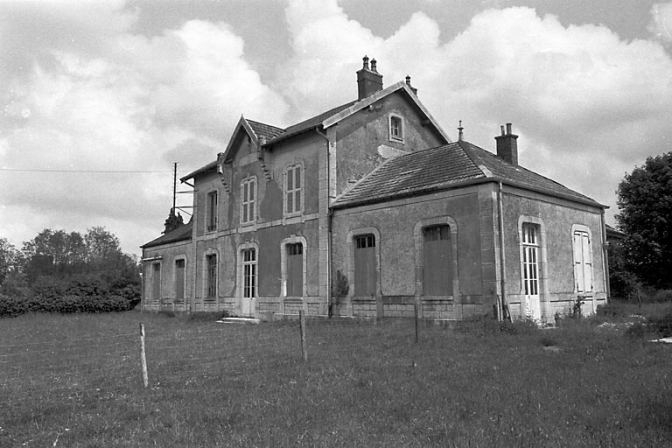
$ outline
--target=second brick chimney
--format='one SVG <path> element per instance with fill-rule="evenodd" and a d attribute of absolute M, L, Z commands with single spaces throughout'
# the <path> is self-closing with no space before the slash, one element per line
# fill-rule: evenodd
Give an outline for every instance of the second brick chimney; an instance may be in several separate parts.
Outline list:
<path fill-rule="evenodd" d="M 512 123 L 506 123 L 506 133 L 503 125 L 501 128 L 501 135 L 495 137 L 497 150 L 497 156 L 501 158 L 505 161 L 513 165 L 518 165 L 518 160 L 517 141 L 518 135 L 512 134 Z"/>
<path fill-rule="evenodd" d="M 371 60 L 371 65 L 369 68 L 369 59 L 366 55 L 363 59 L 363 67 L 357 72 L 358 94 L 358 99 L 361 100 L 369 96 L 374 93 L 383 89 L 383 82 L 382 80 L 383 76 L 377 72 L 376 61 L 375 59 Z"/>

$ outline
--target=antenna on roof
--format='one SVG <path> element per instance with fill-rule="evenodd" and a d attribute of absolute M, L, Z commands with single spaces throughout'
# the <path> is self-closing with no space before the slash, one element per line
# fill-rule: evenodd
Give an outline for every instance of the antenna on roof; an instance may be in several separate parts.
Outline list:
<path fill-rule="evenodd" d="M 458 141 L 462 141 L 463 139 L 463 133 L 462 120 L 459 120 L 458 133 Z"/>

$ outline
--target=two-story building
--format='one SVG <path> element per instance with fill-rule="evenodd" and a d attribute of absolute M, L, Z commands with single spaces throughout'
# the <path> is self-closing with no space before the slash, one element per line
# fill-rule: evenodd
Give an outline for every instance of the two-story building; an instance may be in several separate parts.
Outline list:
<path fill-rule="evenodd" d="M 544 321 L 570 311 L 578 299 L 585 302 L 583 311 L 589 313 L 607 299 L 607 267 L 604 250 L 604 205 L 518 165 L 517 138 L 508 124 L 496 138 L 496 155 L 462 140 L 462 129 L 453 143 L 420 101 L 409 77 L 384 89 L 375 61 L 366 59 L 357 74 L 358 99 L 284 129 L 241 118 L 225 150 L 210 163 L 181 179 L 194 187 L 194 213 L 191 222 L 143 246 L 144 282 L 142 306 L 147 309 L 226 310 L 235 315 L 268 317 L 295 314 L 301 309 L 310 314 L 379 317 L 413 316 L 415 306 L 425 318 L 461 319 L 478 314 L 525 316 Z"/>

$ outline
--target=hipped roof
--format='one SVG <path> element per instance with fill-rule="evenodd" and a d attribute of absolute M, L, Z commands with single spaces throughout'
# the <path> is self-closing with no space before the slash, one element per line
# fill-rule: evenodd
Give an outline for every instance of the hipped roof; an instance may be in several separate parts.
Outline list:
<path fill-rule="evenodd" d="M 336 209 L 390 200 L 408 196 L 413 196 L 478 183 L 497 182 L 606 209 L 607 207 L 582 194 L 568 188 L 561 184 L 518 165 L 509 164 L 497 156 L 477 146 L 465 141 L 459 141 L 437 147 L 405 154 L 386 161 L 337 198 L 331 206 Z"/>

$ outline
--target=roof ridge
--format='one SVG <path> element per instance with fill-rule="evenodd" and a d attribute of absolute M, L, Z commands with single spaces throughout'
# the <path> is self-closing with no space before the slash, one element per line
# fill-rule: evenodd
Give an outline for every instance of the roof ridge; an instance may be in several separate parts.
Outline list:
<path fill-rule="evenodd" d="M 332 202 L 333 205 L 335 203 L 346 195 L 354 190 L 366 180 L 376 173 L 390 162 L 390 161 L 399 159 L 399 158 L 415 153 L 413 152 L 407 154 L 403 154 L 396 157 L 391 157 L 387 159 L 382 163 L 366 174 L 352 185 L 343 190 L 343 192 L 335 198 Z"/>
<path fill-rule="evenodd" d="M 285 128 L 283 128 L 273 125 L 256 120 L 251 119 L 244 117 L 245 120 L 249 122 L 266 126 L 274 128 L 278 130 L 285 131 Z"/>
<path fill-rule="evenodd" d="M 467 141 L 459 140 L 456 142 L 478 169 L 482 172 L 485 177 L 490 178 L 494 177 L 492 172 L 486 167 L 479 155 L 474 152 L 472 146 L 479 148 L 475 145 L 474 145 Z"/>

